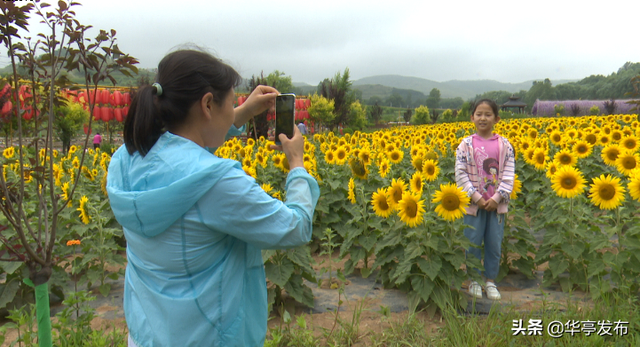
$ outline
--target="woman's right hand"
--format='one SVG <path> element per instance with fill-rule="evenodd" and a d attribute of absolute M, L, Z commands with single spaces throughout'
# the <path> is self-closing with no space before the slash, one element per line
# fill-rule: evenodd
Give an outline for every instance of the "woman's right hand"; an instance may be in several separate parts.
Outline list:
<path fill-rule="evenodd" d="M 292 169 L 296 167 L 304 167 L 304 162 L 303 158 L 304 154 L 304 138 L 301 133 L 297 126 L 294 126 L 294 136 L 290 139 L 284 134 L 279 134 L 281 145 L 271 145 L 271 148 L 275 150 L 280 150 L 284 152 L 287 158 L 289 164 L 289 168 Z"/>

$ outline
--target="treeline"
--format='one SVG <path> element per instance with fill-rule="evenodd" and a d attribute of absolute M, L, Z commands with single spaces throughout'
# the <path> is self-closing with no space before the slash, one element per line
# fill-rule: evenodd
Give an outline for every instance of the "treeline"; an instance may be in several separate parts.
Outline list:
<path fill-rule="evenodd" d="M 597 100 L 626 99 L 631 98 L 634 91 L 632 80 L 634 77 L 640 75 L 640 63 L 635 63 L 627 62 L 615 72 L 607 76 L 599 75 L 592 75 L 576 82 L 565 83 L 554 86 L 548 78 L 542 81 L 535 81 L 528 91 L 521 90 L 518 94 L 505 91 L 493 91 L 477 95 L 474 99 L 489 98 L 494 99 L 499 104 L 506 102 L 514 94 L 527 104 L 527 111 L 530 111 L 536 100 L 548 100 L 552 101 L 571 100 Z"/>

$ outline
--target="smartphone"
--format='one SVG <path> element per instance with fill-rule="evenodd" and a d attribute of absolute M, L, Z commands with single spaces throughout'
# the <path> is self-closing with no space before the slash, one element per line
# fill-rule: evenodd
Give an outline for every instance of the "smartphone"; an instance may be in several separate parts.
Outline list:
<path fill-rule="evenodd" d="M 281 94 L 276 97 L 275 110 L 276 125 L 275 130 L 275 141 L 276 145 L 281 145 L 279 138 L 279 134 L 285 134 L 289 139 L 293 137 L 294 133 L 295 119 L 295 102 L 296 98 L 295 94 Z"/>

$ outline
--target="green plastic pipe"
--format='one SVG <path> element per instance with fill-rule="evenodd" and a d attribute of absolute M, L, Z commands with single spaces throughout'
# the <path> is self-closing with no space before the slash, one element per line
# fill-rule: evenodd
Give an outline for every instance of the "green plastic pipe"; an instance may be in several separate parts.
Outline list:
<path fill-rule="evenodd" d="M 35 289 L 36 312 L 38 328 L 38 339 L 40 347 L 52 347 L 51 321 L 50 316 L 49 294 L 48 287 L 48 283 L 45 283 L 35 286 L 29 278 L 26 278 L 22 281 Z"/>

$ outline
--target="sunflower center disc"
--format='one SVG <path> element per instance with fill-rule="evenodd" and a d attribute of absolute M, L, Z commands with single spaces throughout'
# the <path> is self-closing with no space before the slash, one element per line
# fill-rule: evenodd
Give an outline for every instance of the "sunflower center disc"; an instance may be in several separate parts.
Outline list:
<path fill-rule="evenodd" d="M 577 183 L 575 179 L 569 177 L 562 180 L 562 187 L 565 189 L 572 189 L 576 186 L 576 182 Z"/>
<path fill-rule="evenodd" d="M 448 211 L 454 211 L 458 209 L 460 204 L 460 200 L 459 200 L 458 196 L 450 194 L 442 198 L 442 206 Z"/>
<path fill-rule="evenodd" d="M 606 185 L 601 186 L 598 192 L 601 199 L 606 200 L 611 200 L 615 195 L 615 190 L 613 186 L 609 184 L 604 184 Z"/>

